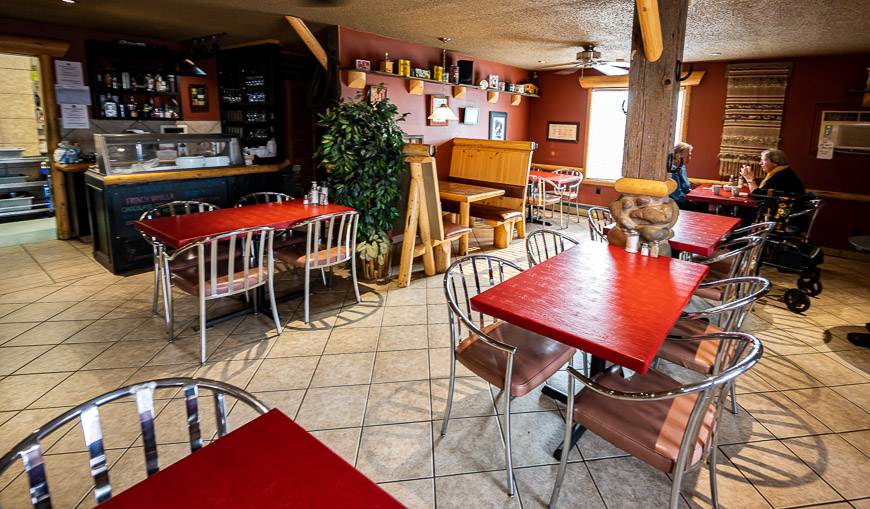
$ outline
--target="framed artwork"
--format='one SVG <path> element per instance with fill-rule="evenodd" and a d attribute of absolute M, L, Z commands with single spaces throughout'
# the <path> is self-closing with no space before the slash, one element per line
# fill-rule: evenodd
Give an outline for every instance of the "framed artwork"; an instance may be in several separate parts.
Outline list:
<path fill-rule="evenodd" d="M 424 135 L 407 135 L 407 134 L 403 136 L 405 144 L 423 144 L 424 139 Z"/>
<path fill-rule="evenodd" d="M 506 140 L 507 122 L 507 112 L 501 112 L 491 111 L 489 114 L 489 140 L 498 140 L 502 141 Z"/>
<path fill-rule="evenodd" d="M 469 125 L 477 125 L 479 120 L 479 107 L 464 107 L 463 119 L 462 123 Z"/>
<path fill-rule="evenodd" d="M 448 106 L 448 100 L 447 96 L 439 95 L 430 95 L 428 103 L 429 103 L 429 108 L 427 113 L 427 117 L 433 113 L 439 106 Z M 448 120 L 441 121 L 437 121 L 432 119 L 428 119 L 428 126 L 448 126 Z"/>
<path fill-rule="evenodd" d="M 371 105 L 376 105 L 382 100 L 387 98 L 387 88 L 382 85 L 371 85 L 368 89 L 368 98 Z"/>
<path fill-rule="evenodd" d="M 548 121 L 547 126 L 547 141 L 557 141 L 575 143 L 579 142 L 579 122 L 556 122 Z"/>
<path fill-rule="evenodd" d="M 206 85 L 202 84 L 190 84 L 188 90 L 190 107 L 191 111 L 197 112 L 208 111 L 209 107 L 207 91 Z"/>

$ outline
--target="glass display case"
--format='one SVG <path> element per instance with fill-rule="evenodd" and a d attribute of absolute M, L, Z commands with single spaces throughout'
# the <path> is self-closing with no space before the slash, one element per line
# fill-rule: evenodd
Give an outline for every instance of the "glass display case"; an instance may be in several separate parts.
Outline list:
<path fill-rule="evenodd" d="M 196 169 L 245 165 L 241 151 L 238 138 L 220 134 L 98 134 L 94 134 L 99 171 L 105 175 L 117 175 L 158 171 Z"/>

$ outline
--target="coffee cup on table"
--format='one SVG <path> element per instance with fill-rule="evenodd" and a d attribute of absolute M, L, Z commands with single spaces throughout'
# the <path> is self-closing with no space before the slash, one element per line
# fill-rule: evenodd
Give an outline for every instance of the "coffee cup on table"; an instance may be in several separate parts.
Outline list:
<path fill-rule="evenodd" d="M 722 187 L 723 186 L 714 184 L 714 185 L 711 186 L 711 191 L 713 195 L 720 195 L 721 193 Z"/>
<path fill-rule="evenodd" d="M 731 196 L 734 197 L 738 197 L 740 192 L 740 187 L 738 186 L 733 186 L 730 188 Z"/>

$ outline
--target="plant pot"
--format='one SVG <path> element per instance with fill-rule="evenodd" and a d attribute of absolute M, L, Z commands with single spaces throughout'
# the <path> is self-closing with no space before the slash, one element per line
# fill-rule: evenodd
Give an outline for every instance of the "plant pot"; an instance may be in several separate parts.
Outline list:
<path fill-rule="evenodd" d="M 388 250 L 383 259 L 383 263 L 378 263 L 378 259 L 367 260 L 357 257 L 357 261 L 358 267 L 361 271 L 361 279 L 369 281 L 382 281 L 391 278 L 391 261 L 392 257 L 391 250 Z"/>

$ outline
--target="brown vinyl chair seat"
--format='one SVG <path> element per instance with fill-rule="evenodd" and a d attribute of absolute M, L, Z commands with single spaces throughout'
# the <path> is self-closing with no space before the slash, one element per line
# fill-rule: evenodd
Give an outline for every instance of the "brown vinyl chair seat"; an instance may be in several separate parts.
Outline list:
<path fill-rule="evenodd" d="M 658 357 L 688 369 L 705 374 L 711 374 L 719 347 L 720 341 L 711 339 L 703 341 L 665 341 L 657 353 Z M 685 338 L 693 336 L 723 332 L 720 328 L 703 319 L 680 319 L 668 334 L 669 337 Z"/>
<path fill-rule="evenodd" d="M 619 400 L 602 395 L 585 388 L 575 400 L 574 419 L 590 431 L 641 460 L 664 472 L 673 472 L 684 433 L 698 394 L 691 394 L 669 399 L 649 401 L 633 401 Z M 655 370 L 651 370 L 645 374 L 636 373 L 630 378 L 623 378 L 620 369 L 606 371 L 595 380 L 600 384 L 611 389 L 626 392 L 661 392 L 680 386 L 679 382 Z M 715 407 L 711 404 L 702 423 L 698 439 L 687 464 L 692 466 L 701 460 L 714 425 Z"/>
<path fill-rule="evenodd" d="M 173 282 L 176 287 L 192 295 L 198 295 L 198 268 L 196 264 L 178 270 L 172 269 Z M 220 263 L 218 267 L 223 269 L 218 271 L 216 292 L 225 294 L 229 289 L 229 278 L 227 274 L 228 263 Z M 242 291 L 245 287 L 245 278 L 243 269 L 234 272 L 232 291 Z M 248 275 L 248 282 L 251 287 L 257 284 L 261 269 L 253 268 Z M 205 279 L 205 291 L 206 295 L 212 294 L 214 290 L 210 276 L 207 272 Z M 234 267 L 241 269 L 245 263 L 239 258 L 234 262 Z M 266 271 L 262 269 L 262 279 L 265 283 L 268 279 Z"/>
<path fill-rule="evenodd" d="M 500 342 L 516 347 L 510 390 L 510 394 L 516 397 L 523 396 L 542 384 L 570 360 L 576 349 L 506 322 L 497 322 L 482 329 L 487 335 Z M 471 335 L 458 344 L 456 350 L 456 360 L 473 372 L 493 385 L 503 389 L 507 362 L 507 354 L 484 343 L 475 335 Z"/>
<path fill-rule="evenodd" d="M 542 200 L 540 197 L 535 201 L 537 206 L 538 205 L 544 204 L 548 205 L 560 203 L 564 198 L 564 196 L 558 193 L 545 193 Z"/>
<path fill-rule="evenodd" d="M 306 267 L 306 246 L 307 242 L 301 242 L 274 249 L 274 258 L 295 267 L 302 268 Z M 316 261 L 312 261 L 312 265 L 325 264 L 329 261 L 334 261 L 342 256 L 346 256 L 345 248 L 333 247 L 329 249 L 321 249 L 317 251 L 315 255 Z"/>
<path fill-rule="evenodd" d="M 196 249 L 190 249 L 178 257 L 170 261 L 170 270 L 174 272 L 185 269 L 190 268 L 196 269 L 198 265 L 198 257 Z M 223 262 L 228 260 L 228 252 L 225 246 L 218 246 L 218 260 Z M 206 267 L 210 267 L 211 253 L 207 248 L 205 251 L 205 263 Z"/>
<path fill-rule="evenodd" d="M 721 301 L 723 297 L 723 290 L 718 287 L 710 287 L 706 288 L 698 288 L 692 295 L 705 299 L 716 301 Z M 705 279 L 704 283 L 705 282 L 710 282 L 718 280 L 723 278 L 710 278 L 709 281 Z"/>
<path fill-rule="evenodd" d="M 445 219 L 442 220 L 445 239 L 449 239 L 452 240 L 466 234 L 470 233 L 472 230 L 471 228 L 463 225 L 457 224 Z"/>
<path fill-rule="evenodd" d="M 497 222 L 504 222 L 514 220 L 521 219 L 523 215 L 521 211 L 513 209 L 479 203 L 470 203 L 470 216 Z M 442 204 L 442 212 L 459 213 L 459 204 L 456 202 L 443 201 Z"/>

